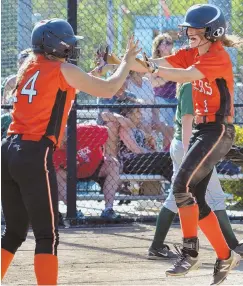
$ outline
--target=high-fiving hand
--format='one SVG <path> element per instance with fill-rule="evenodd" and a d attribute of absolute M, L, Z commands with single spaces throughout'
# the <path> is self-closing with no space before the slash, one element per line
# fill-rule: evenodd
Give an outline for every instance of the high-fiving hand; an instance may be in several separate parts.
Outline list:
<path fill-rule="evenodd" d="M 128 41 L 125 54 L 124 53 L 123 60 L 125 61 L 132 65 L 134 64 L 136 60 L 136 56 L 140 53 L 142 49 L 138 47 L 139 41 L 134 42 L 134 36 L 131 36 Z"/>

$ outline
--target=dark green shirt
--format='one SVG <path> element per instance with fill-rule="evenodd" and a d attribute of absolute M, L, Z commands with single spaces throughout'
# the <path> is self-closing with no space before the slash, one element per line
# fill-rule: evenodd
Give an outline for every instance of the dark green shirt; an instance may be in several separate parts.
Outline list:
<path fill-rule="evenodd" d="M 185 83 L 179 88 L 178 95 L 178 103 L 175 118 L 175 129 L 174 138 L 178 140 L 182 141 L 182 121 L 181 123 L 182 116 L 186 115 L 187 114 L 192 114 L 193 116 L 193 110 L 192 91 L 192 87 L 191 83 Z"/>

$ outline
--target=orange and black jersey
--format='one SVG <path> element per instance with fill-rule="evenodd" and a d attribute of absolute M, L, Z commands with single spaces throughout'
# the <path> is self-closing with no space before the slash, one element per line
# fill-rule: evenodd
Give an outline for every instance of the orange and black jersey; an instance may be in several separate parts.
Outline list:
<path fill-rule="evenodd" d="M 166 57 L 166 59 L 174 68 L 183 68 L 185 69 L 191 66 L 195 66 L 206 78 L 192 82 L 193 92 L 193 100 L 195 115 L 208 115 L 233 116 L 234 112 L 233 102 L 234 102 L 233 96 L 234 92 L 233 87 L 234 86 L 232 65 L 229 54 L 224 49 L 221 42 L 215 42 L 210 47 L 208 52 L 200 56 L 197 48 L 189 49 L 181 49 L 174 55 Z"/>
<path fill-rule="evenodd" d="M 8 135 L 15 134 L 23 134 L 22 139 L 38 141 L 44 136 L 50 138 L 56 145 L 60 145 L 69 113 L 72 103 L 75 98 L 75 89 L 68 85 L 61 71 L 61 66 L 62 62 L 58 61 L 52 61 L 39 54 L 35 60 L 31 62 L 18 86 L 12 115 L 13 119 L 8 131 Z"/>

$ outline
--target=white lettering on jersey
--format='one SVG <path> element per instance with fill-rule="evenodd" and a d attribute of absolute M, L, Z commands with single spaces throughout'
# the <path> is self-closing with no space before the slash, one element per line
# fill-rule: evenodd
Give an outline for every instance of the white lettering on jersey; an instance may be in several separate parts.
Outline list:
<path fill-rule="evenodd" d="M 90 159 L 88 155 L 90 152 L 91 154 L 91 149 L 90 151 L 89 147 L 84 147 L 86 148 L 80 149 L 77 153 L 78 157 L 82 158 L 84 161 L 88 163 L 89 161 L 90 163 Z"/>
<path fill-rule="evenodd" d="M 196 80 L 198 81 L 193 81 L 192 83 L 193 89 L 194 89 L 206 95 L 212 95 L 212 88 L 208 82 L 204 82 L 203 80 Z"/>

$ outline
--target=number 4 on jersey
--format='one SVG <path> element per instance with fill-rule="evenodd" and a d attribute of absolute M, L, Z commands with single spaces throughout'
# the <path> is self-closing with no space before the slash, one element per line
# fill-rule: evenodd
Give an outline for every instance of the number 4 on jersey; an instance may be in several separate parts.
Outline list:
<path fill-rule="evenodd" d="M 26 83 L 23 87 L 21 91 L 21 95 L 27 95 L 28 97 L 28 103 L 32 103 L 33 99 L 34 98 L 32 97 L 37 95 L 37 91 L 35 89 L 35 83 L 38 77 L 40 71 L 37 71 Z"/>

